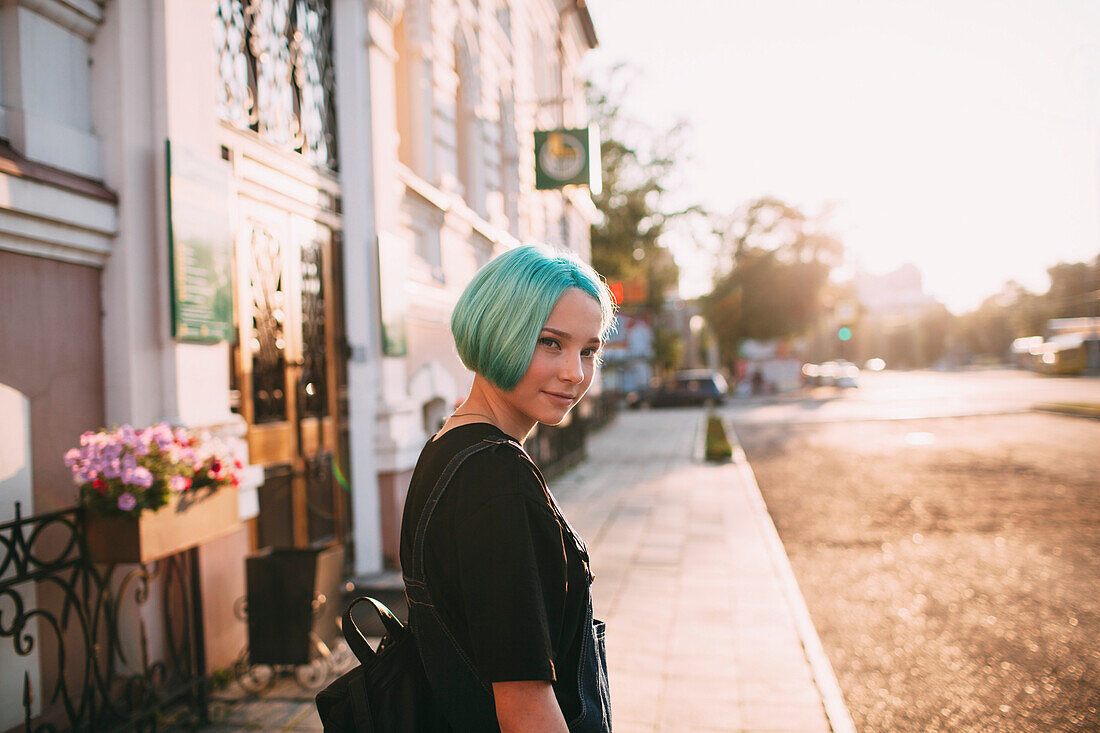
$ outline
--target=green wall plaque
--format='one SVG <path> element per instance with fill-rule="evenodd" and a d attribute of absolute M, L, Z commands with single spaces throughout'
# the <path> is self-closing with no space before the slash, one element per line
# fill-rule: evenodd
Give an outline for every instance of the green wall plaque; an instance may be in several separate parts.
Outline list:
<path fill-rule="evenodd" d="M 232 286 L 233 234 L 229 211 L 231 174 L 229 164 L 221 159 L 207 157 L 166 141 L 168 177 L 169 262 L 172 303 L 172 334 L 176 340 L 200 342 L 235 341 Z"/>

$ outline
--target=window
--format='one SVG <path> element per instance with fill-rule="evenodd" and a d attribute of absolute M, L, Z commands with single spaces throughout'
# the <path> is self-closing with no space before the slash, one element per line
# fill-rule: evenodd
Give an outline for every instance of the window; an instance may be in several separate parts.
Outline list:
<path fill-rule="evenodd" d="M 315 165 L 336 170 L 337 164 L 331 38 L 331 12 L 329 0 L 296 0 L 279 3 L 242 0 L 214 0 L 214 37 L 220 83 L 218 87 L 217 114 L 224 121 L 241 129 L 250 129 L 272 144 L 300 153 Z"/>

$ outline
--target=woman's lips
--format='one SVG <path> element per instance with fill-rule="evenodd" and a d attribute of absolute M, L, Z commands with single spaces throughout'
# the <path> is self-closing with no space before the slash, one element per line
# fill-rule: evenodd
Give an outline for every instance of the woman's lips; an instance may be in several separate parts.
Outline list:
<path fill-rule="evenodd" d="M 544 392 L 550 399 L 553 403 L 563 406 L 570 406 L 574 403 L 575 399 L 573 396 L 545 391 Z"/>

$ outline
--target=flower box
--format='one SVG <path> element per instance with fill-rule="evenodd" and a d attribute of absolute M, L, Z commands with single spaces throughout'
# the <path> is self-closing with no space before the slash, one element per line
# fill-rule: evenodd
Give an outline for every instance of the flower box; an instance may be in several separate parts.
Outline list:
<path fill-rule="evenodd" d="M 238 515 L 238 489 L 223 486 L 215 491 L 202 490 L 182 492 L 172 495 L 166 505 L 156 511 L 144 511 L 139 516 L 125 515 L 102 515 L 89 511 L 86 515 L 86 536 L 87 548 L 93 561 L 108 563 L 148 563 L 205 543 L 232 532 L 242 525 Z"/>
<path fill-rule="evenodd" d="M 224 443 L 205 434 L 161 423 L 138 431 L 128 424 L 111 430 L 87 431 L 80 436 L 80 445 L 65 453 L 65 463 L 71 470 L 86 517 L 86 543 L 92 559 L 98 562 L 146 563 L 202 544 L 239 528 L 238 501 L 239 472 L 244 465 Z"/>

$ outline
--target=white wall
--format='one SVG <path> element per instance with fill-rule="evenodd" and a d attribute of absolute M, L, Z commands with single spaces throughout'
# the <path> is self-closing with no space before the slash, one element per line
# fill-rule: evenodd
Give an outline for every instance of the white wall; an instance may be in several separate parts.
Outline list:
<path fill-rule="evenodd" d="M 15 502 L 21 502 L 22 516 L 27 517 L 33 513 L 31 463 L 30 404 L 26 396 L 7 386 L 0 383 L 0 525 L 14 518 Z M 38 692 L 33 703 L 32 714 L 41 712 L 41 682 L 37 646 L 28 656 L 20 656 L 15 652 L 11 637 L 5 637 L 0 644 L 0 730 L 6 730 L 21 724 L 24 719 L 22 699 L 25 673 L 29 674 L 32 689 Z M 27 611 L 37 606 L 37 595 L 34 583 L 27 583 L 16 587 Z M 32 623 L 24 633 L 37 640 L 37 623 Z M 10 602 L 4 602 L 2 607 L 10 625 L 12 609 Z M 0 580 L 7 580 L 14 576 L 14 567 L 9 567 Z M 0 549 L 6 555 L 8 551 L 7 547 Z"/>
<path fill-rule="evenodd" d="M 91 4 L 82 23 L 65 17 L 65 5 L 57 0 L 33 3 L 34 9 L 6 2 L 0 10 L 0 32 L 3 56 L 0 104 L 3 108 L 3 127 L 14 148 L 29 159 L 98 179 L 102 173 L 99 144 L 92 128 L 92 99 L 90 91 L 89 44 L 100 16 L 98 6 Z"/>

